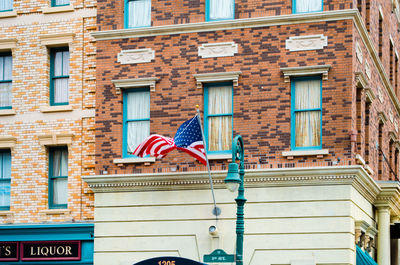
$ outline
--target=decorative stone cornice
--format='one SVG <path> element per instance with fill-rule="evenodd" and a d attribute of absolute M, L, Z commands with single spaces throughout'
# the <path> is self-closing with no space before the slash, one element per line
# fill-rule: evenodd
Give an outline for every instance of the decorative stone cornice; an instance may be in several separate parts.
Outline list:
<path fill-rule="evenodd" d="M 9 39 L 0 39 L 0 51 L 11 51 L 11 49 L 16 48 L 17 40 L 18 39 L 11 38 Z"/>
<path fill-rule="evenodd" d="M 46 146 L 59 145 L 68 145 L 72 143 L 73 135 L 74 134 L 52 134 L 50 135 L 39 135 L 38 138 L 41 146 L 42 145 Z"/>
<path fill-rule="evenodd" d="M 377 181 L 377 184 L 381 187 L 381 191 L 377 197 L 375 202 L 374 204 L 377 208 L 381 209 L 385 209 L 385 208 L 389 209 L 392 216 L 399 216 L 400 214 L 400 185 L 398 181 Z"/>
<path fill-rule="evenodd" d="M 121 89 L 126 88 L 131 88 L 146 87 L 150 87 L 150 91 L 154 92 L 155 90 L 155 85 L 158 78 L 154 77 L 149 77 L 151 78 L 143 78 L 131 79 L 111 80 L 111 81 L 115 86 L 116 90 L 116 94 L 120 94 L 121 93 Z"/>
<path fill-rule="evenodd" d="M 40 36 L 41 44 L 47 46 L 51 47 L 54 46 L 67 45 L 73 42 L 74 36 L 75 38 L 75 33 L 58 33 L 56 34 L 50 34 L 42 35 Z"/>
<path fill-rule="evenodd" d="M 358 88 L 362 88 L 364 89 L 368 87 L 369 87 L 368 82 L 363 72 L 356 72 L 355 75 L 356 81 L 356 85 Z"/>
<path fill-rule="evenodd" d="M 290 78 L 293 77 L 307 76 L 321 74 L 323 80 L 328 80 L 328 72 L 331 67 L 331 65 L 316 65 L 312 66 L 292 67 L 280 68 L 284 75 L 284 81 L 286 82 L 290 82 Z"/>
<path fill-rule="evenodd" d="M 204 83 L 215 82 L 232 81 L 234 86 L 238 86 L 238 80 L 241 73 L 240 71 L 237 71 L 233 72 L 224 72 L 212 73 L 196 74 L 192 75 L 194 76 L 196 80 L 197 88 L 202 88 L 202 84 Z"/>
<path fill-rule="evenodd" d="M 330 167 L 301 168 L 279 169 L 260 169 L 246 170 L 245 177 L 245 186 L 254 188 L 258 187 L 297 186 L 332 185 L 351 185 L 363 195 L 369 202 L 373 203 L 380 191 L 380 188 L 361 166 L 334 166 Z M 209 178 L 207 172 L 203 171 L 201 172 L 183 172 L 140 174 L 108 175 L 86 176 L 82 176 L 89 186 L 94 192 L 105 192 L 170 190 L 209 189 Z M 212 173 L 214 188 L 225 188 L 224 181 L 227 171 L 213 171 Z"/>

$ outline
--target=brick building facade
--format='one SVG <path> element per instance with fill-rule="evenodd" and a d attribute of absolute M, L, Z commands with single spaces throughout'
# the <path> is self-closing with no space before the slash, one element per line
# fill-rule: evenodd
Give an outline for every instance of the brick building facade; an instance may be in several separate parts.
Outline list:
<path fill-rule="evenodd" d="M 397 222 L 400 213 L 399 158 L 400 87 L 399 80 L 399 31 L 400 6 L 398 1 L 304 1 L 288 0 L 272 3 L 264 1 L 224 1 L 233 12 L 216 15 L 214 1 L 146 1 L 141 7 L 133 1 L 108 1 L 98 2 L 97 31 L 92 34 L 97 40 L 96 146 L 95 176 L 84 177 L 96 194 L 96 216 L 98 228 L 95 243 L 95 263 L 104 264 L 114 259 L 123 264 L 167 253 L 175 253 L 198 260 L 217 247 L 234 252 L 233 235 L 234 203 L 220 187 L 231 156 L 229 142 L 224 148 L 210 147 L 216 133 L 210 129 L 211 119 L 219 115 L 231 118 L 233 125 L 226 130 L 226 138 L 239 134 L 244 138 L 247 174 L 245 181 L 248 197 L 245 242 L 245 264 L 290 264 L 304 259 L 311 264 L 354 264 L 358 245 L 381 264 L 398 264 Z M 205 232 L 207 225 L 213 222 L 207 188 L 206 168 L 184 153 L 172 152 L 164 160 L 131 157 L 127 146 L 138 141 L 129 138 L 130 122 L 141 122 L 147 133 L 173 137 L 180 124 L 194 115 L 197 103 L 202 113 L 210 162 L 219 201 L 222 205 L 219 237 L 211 237 Z M 214 88 L 231 87 L 230 110 L 216 115 L 211 111 L 210 94 Z M 128 99 L 146 92 L 146 114 L 129 113 L 134 104 Z M 310 90 L 298 94 L 304 85 Z M 131 211 L 119 213 L 122 206 Z M 174 243 L 163 243 L 165 238 Z"/>
<path fill-rule="evenodd" d="M 77 264 L 93 264 L 93 240 L 90 235 L 93 231 L 93 194 L 80 177 L 94 173 L 94 148 L 95 56 L 96 49 L 94 40 L 89 33 L 96 29 L 96 1 L 81 0 L 61 1 L 42 0 L 38 1 L 8 1 L 2 1 L 0 8 L 0 40 L 2 79 L 0 117 L 0 143 L 2 158 L 0 221 L 0 245 L 7 248 L 5 241 L 27 241 L 82 240 L 82 249 L 85 253 Z M 0 263 L 8 259 L 2 252 Z"/>

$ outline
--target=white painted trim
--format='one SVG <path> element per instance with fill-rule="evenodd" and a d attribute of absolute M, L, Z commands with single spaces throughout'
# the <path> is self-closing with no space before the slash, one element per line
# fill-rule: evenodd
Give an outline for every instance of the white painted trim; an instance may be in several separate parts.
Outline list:
<path fill-rule="evenodd" d="M 6 148 L 13 149 L 15 147 L 16 143 L 16 138 L 14 137 L 0 137 L 0 149 L 4 149 Z"/>
<path fill-rule="evenodd" d="M 290 78 L 292 77 L 307 76 L 319 74 L 322 74 L 322 79 L 324 80 L 328 80 L 328 72 L 331 67 L 330 65 L 316 65 L 312 66 L 291 67 L 280 68 L 284 75 L 284 81 L 286 82 L 290 82 Z"/>
<path fill-rule="evenodd" d="M 12 38 L 8 39 L 0 39 L 0 51 L 10 51 L 11 49 L 16 48 L 17 40 L 18 39 Z"/>
<path fill-rule="evenodd" d="M 39 135 L 38 137 L 40 145 L 45 146 L 51 146 L 64 145 L 68 145 L 72 144 L 73 136 L 73 134 L 49 134 L 47 135 Z"/>
<path fill-rule="evenodd" d="M 282 152 L 282 156 L 286 157 L 291 156 L 314 156 L 323 155 L 327 155 L 329 154 L 329 150 L 327 149 L 321 149 L 319 150 L 306 150 L 286 151 Z"/>
<path fill-rule="evenodd" d="M 277 25 L 298 24 L 315 22 L 348 19 L 353 19 L 355 13 L 358 12 L 356 8 L 351 10 L 342 10 L 318 12 L 303 14 L 294 14 L 262 17 L 239 19 L 223 21 L 180 24 L 131 29 L 124 29 L 104 31 L 100 31 L 91 33 L 96 40 L 106 40 L 130 38 L 135 38 L 152 36 L 200 32 L 248 28 L 273 26 Z"/>
<path fill-rule="evenodd" d="M 64 112 L 71 111 L 73 110 L 71 105 L 62 105 L 58 106 L 42 106 L 40 107 L 40 111 L 43 113 L 60 112 Z"/>
<path fill-rule="evenodd" d="M 147 157 L 141 158 L 137 157 L 139 158 L 130 158 L 114 159 L 113 162 L 115 164 L 124 164 L 141 163 L 154 163 L 156 161 L 155 157 Z"/>
<path fill-rule="evenodd" d="M 69 214 L 71 213 L 71 210 L 67 209 L 47 209 L 45 210 L 40 210 L 39 213 L 42 213 L 48 215 L 59 215 L 64 214 L 62 215 Z"/>
<path fill-rule="evenodd" d="M 13 109 L 4 109 L 0 110 L 0 116 L 9 116 L 17 114 L 15 113 L 17 112 Z"/>
<path fill-rule="evenodd" d="M 122 88 L 131 88 L 146 87 L 146 86 L 150 87 L 150 91 L 154 92 L 155 90 L 155 85 L 158 78 L 154 77 L 149 77 L 151 78 L 143 78 L 131 79 L 111 80 L 111 81 L 115 86 L 116 90 L 116 94 L 120 94 Z"/>
<path fill-rule="evenodd" d="M 74 11 L 74 9 L 73 5 L 69 4 L 71 5 L 65 6 L 47 7 L 43 7 L 42 9 L 42 13 L 44 14 L 48 14 L 64 12 L 70 12 Z"/>
<path fill-rule="evenodd" d="M 241 76 L 241 71 L 237 71 L 233 72 L 224 72 L 212 73 L 196 74 L 192 75 L 194 76 L 196 80 L 197 88 L 201 88 L 203 83 L 215 82 L 232 81 L 234 86 L 238 86 L 238 81 L 240 74 Z"/>
<path fill-rule="evenodd" d="M 232 159 L 232 154 L 207 154 L 208 161 L 209 160 L 227 160 Z"/>
<path fill-rule="evenodd" d="M 14 215 L 14 212 L 10 211 L 0 211 L 0 216 L 5 216 Z"/>
<path fill-rule="evenodd" d="M 15 11 L 9 11 L 5 12 L 0 12 L 0 18 L 6 18 L 15 17 L 17 16 L 17 12 Z"/>
<path fill-rule="evenodd" d="M 41 41 L 41 44 L 47 46 L 52 46 L 67 45 L 73 42 L 74 36 L 75 38 L 75 33 L 58 33 L 56 34 L 50 34 L 42 35 L 39 37 Z"/>

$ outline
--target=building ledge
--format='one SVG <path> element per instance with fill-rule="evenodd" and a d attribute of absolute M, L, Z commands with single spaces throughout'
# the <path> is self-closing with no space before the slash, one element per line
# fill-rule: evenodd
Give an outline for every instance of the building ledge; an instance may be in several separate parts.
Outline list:
<path fill-rule="evenodd" d="M 1 109 L 0 112 L 0 116 L 9 116 L 17 114 L 15 113 L 17 112 L 13 109 Z"/>
<path fill-rule="evenodd" d="M 42 210 L 38 212 L 45 214 L 46 215 L 60 215 L 65 214 L 63 215 L 70 214 L 71 212 L 71 210 L 67 209 L 45 209 L 47 210 Z"/>
<path fill-rule="evenodd" d="M 4 18 L 15 17 L 17 16 L 17 12 L 15 11 L 7 11 L 3 12 L 0 12 L 0 18 Z"/>
<path fill-rule="evenodd" d="M 328 149 L 320 149 L 318 150 L 304 150 L 290 151 L 286 151 L 282 152 L 282 156 L 287 157 L 304 156 L 321 156 L 330 154 Z"/>
<path fill-rule="evenodd" d="M 115 159 L 114 158 L 113 163 L 118 164 L 125 164 L 142 163 L 154 163 L 156 161 L 155 157 L 146 157 L 142 158 L 138 157 L 139 158 L 127 158 Z"/>
<path fill-rule="evenodd" d="M 232 158 L 232 154 L 207 154 L 208 161 L 209 160 L 231 160 Z"/>
<path fill-rule="evenodd" d="M 47 7 L 43 8 L 42 9 L 43 14 L 48 14 L 64 12 L 70 12 L 74 11 L 74 9 L 73 5 L 68 5 L 66 6 Z"/>
<path fill-rule="evenodd" d="M 1 211 L 0 209 L 0 216 L 9 216 L 15 214 L 13 212 L 8 210 L 4 211 Z"/>
<path fill-rule="evenodd" d="M 72 111 L 72 106 L 70 105 L 62 105 L 58 106 L 42 106 L 40 107 L 40 111 L 44 113 L 57 112 L 61 112 Z"/>

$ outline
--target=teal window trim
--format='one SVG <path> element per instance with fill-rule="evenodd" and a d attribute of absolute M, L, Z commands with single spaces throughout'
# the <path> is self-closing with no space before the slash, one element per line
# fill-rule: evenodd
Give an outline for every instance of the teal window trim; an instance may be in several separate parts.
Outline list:
<path fill-rule="evenodd" d="M 291 150 L 315 150 L 322 149 L 322 93 L 322 77 L 319 75 L 315 76 L 312 76 L 292 78 L 291 81 Z M 296 121 L 295 114 L 299 112 L 306 112 L 308 111 L 320 111 L 320 145 L 318 146 L 300 147 L 296 147 Z M 295 109 L 296 89 L 296 82 L 299 81 L 306 81 L 308 80 L 320 80 L 320 108 L 307 109 L 297 110 Z"/>
<path fill-rule="evenodd" d="M 206 22 L 217 21 L 231 20 L 235 19 L 235 0 L 230 0 L 232 1 L 233 9 L 233 16 L 231 18 L 215 19 L 211 19 L 210 16 L 210 0 L 206 0 L 206 13 L 205 11 L 206 15 Z"/>
<path fill-rule="evenodd" d="M 209 117 L 216 117 L 231 116 L 232 118 L 232 134 L 231 136 L 233 140 L 233 129 L 234 123 L 233 115 L 234 95 L 233 86 L 232 82 L 221 82 L 219 83 L 205 83 L 204 86 L 204 135 L 205 139 L 204 139 L 207 152 L 207 154 L 229 154 L 232 152 L 231 150 L 211 151 L 210 152 L 208 144 L 209 134 L 208 127 Z M 209 112 L 208 95 L 209 91 L 208 91 L 210 87 L 226 86 L 228 85 L 232 86 L 232 109 L 230 113 L 218 114 L 208 114 Z"/>
<path fill-rule="evenodd" d="M 12 56 L 11 52 L 6 52 L 4 53 L 0 53 L 0 58 L 2 58 L 3 68 L 3 78 L 4 78 L 5 67 L 4 62 L 4 57 L 12 57 Z M 0 83 L 11 83 L 12 85 L 12 78 L 11 80 L 5 79 L 1 79 L 3 80 L 0 80 Z M 0 109 L 12 109 L 12 106 L 2 106 L 4 107 L 0 107 Z M 12 69 L 11 70 L 12 72 Z"/>
<path fill-rule="evenodd" d="M 292 0 L 292 13 L 295 14 L 313 13 L 316 12 L 322 12 L 323 10 L 324 5 L 323 0 L 321 0 L 321 10 L 312 11 L 306 12 L 296 12 L 296 4 L 297 0 Z"/>
<path fill-rule="evenodd" d="M 68 4 L 64 4 L 58 5 L 56 4 L 56 0 L 51 0 L 51 6 L 53 7 L 68 6 L 70 5 L 70 1 L 68 1 Z"/>
<path fill-rule="evenodd" d="M 128 143 L 127 139 L 128 125 L 129 122 L 150 121 L 150 115 L 149 113 L 149 118 L 145 119 L 127 119 L 127 115 L 128 105 L 127 100 L 129 92 L 130 93 L 143 92 L 147 92 L 147 90 L 150 94 L 150 89 L 145 87 L 143 88 L 125 89 L 123 93 L 123 136 L 122 147 L 123 153 L 122 157 L 125 158 L 134 158 L 138 156 L 136 156 L 128 153 L 127 148 Z"/>
<path fill-rule="evenodd" d="M 129 27 L 129 21 L 130 17 L 129 10 L 129 2 L 134 1 L 136 0 L 124 0 L 124 28 L 140 28 L 151 27 L 151 19 L 149 25 L 145 25 L 133 27 Z M 151 18 L 151 7 L 150 5 L 150 19 Z"/>
<path fill-rule="evenodd" d="M 11 175 L 9 176 L 4 176 L 5 174 L 5 160 L 4 156 L 9 156 L 10 158 L 10 160 L 9 158 L 10 164 L 13 162 L 11 160 L 11 151 L 6 149 L 4 150 L 0 150 L 0 162 L 2 170 L 0 173 L 0 183 L 8 183 L 11 187 Z M 0 211 L 5 211 L 10 210 L 10 205 L 6 206 L 0 206 Z"/>
<path fill-rule="evenodd" d="M 63 102 L 54 103 L 54 84 L 56 79 L 63 78 L 68 78 L 69 80 L 69 75 L 65 75 L 55 76 L 54 72 L 55 70 L 55 61 L 54 63 L 55 58 L 55 54 L 58 52 L 64 52 L 68 51 L 69 53 L 69 48 L 67 47 L 62 47 L 58 48 L 51 48 L 50 53 L 50 105 L 52 106 L 65 105 L 69 105 L 69 101 Z"/>
<path fill-rule="evenodd" d="M 54 195 L 54 181 L 52 180 L 59 179 L 68 179 L 68 176 L 53 176 L 54 155 L 55 150 L 56 151 L 64 151 L 64 150 L 68 151 L 68 150 L 67 146 L 59 146 L 55 147 L 50 147 L 49 150 L 49 170 L 48 174 L 49 178 L 48 187 L 48 203 L 49 209 L 64 209 L 68 208 L 68 204 L 55 204 L 53 203 Z"/>

